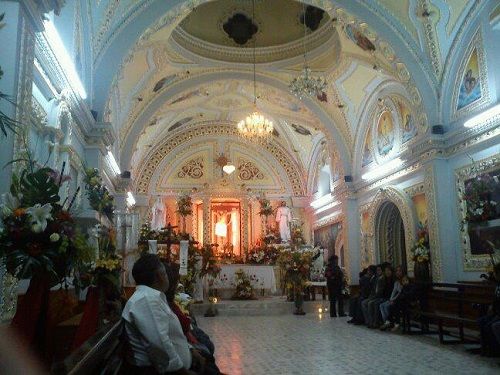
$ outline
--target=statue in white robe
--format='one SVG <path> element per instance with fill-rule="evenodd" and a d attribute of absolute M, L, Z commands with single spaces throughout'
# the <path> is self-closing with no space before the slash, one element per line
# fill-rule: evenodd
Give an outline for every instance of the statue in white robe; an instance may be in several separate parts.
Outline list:
<path fill-rule="evenodd" d="M 151 229 L 155 230 L 159 230 L 164 227 L 165 227 L 165 207 L 161 197 L 158 197 L 155 203 L 152 208 L 152 212 Z"/>
<path fill-rule="evenodd" d="M 286 202 L 283 201 L 280 207 L 278 207 L 276 215 L 276 221 L 279 226 L 280 235 L 282 242 L 288 242 L 291 240 L 290 225 L 292 218 L 291 212 L 290 208 L 286 206 Z"/>

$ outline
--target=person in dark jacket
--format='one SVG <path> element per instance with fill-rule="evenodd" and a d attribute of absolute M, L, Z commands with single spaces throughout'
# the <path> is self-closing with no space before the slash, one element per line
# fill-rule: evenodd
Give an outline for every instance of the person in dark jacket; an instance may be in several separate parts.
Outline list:
<path fill-rule="evenodd" d="M 325 271 L 325 279 L 326 277 L 330 304 L 330 317 L 337 317 L 337 302 L 338 304 L 338 313 L 340 317 L 346 316 L 344 312 L 343 301 L 342 289 L 344 288 L 344 276 L 342 271 L 338 264 L 339 259 L 337 255 L 332 255 L 329 259 L 327 267 Z"/>
<path fill-rule="evenodd" d="M 371 281 L 374 276 L 376 272 L 376 266 L 372 265 L 360 272 L 360 288 L 358 296 L 350 299 L 349 304 L 349 315 L 353 318 L 347 322 L 349 323 L 356 324 L 364 324 L 364 319 L 362 311 L 361 306 L 362 301 L 366 299 L 370 294 L 372 285 Z"/>

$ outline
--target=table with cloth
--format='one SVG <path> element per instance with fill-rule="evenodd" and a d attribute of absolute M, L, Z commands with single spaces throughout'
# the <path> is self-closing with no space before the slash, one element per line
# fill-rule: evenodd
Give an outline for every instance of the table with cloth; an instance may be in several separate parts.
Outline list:
<path fill-rule="evenodd" d="M 225 292 L 229 291 L 233 292 L 235 289 L 235 274 L 238 270 L 242 270 L 250 277 L 251 277 L 257 280 L 251 283 L 257 293 L 261 290 L 261 294 L 275 294 L 277 290 L 276 281 L 275 270 L 273 266 L 263 265 L 233 264 L 225 264 L 221 265 L 220 264 L 221 270 L 217 278 L 214 280 L 213 287 L 221 297 L 224 297 Z"/>

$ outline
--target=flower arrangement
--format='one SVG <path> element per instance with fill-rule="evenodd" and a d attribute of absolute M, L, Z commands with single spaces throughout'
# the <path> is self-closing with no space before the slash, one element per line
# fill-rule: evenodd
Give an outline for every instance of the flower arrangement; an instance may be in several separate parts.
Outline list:
<path fill-rule="evenodd" d="M 201 253 L 202 257 L 202 268 L 200 272 L 200 277 L 208 276 L 212 281 L 218 276 L 221 270 L 217 263 L 217 258 L 214 253 L 214 248 L 218 246 L 217 244 L 207 244 L 203 246 Z"/>
<path fill-rule="evenodd" d="M 180 195 L 177 201 L 177 211 L 183 218 L 192 214 L 192 200 L 190 196 L 186 193 L 185 193 L 181 195 Z"/>
<path fill-rule="evenodd" d="M 412 260 L 419 263 L 428 262 L 430 259 L 430 254 L 428 234 L 427 228 L 425 226 L 419 225 L 418 239 L 414 245 L 411 250 L 412 256 Z"/>
<path fill-rule="evenodd" d="M 255 247 L 248 252 L 247 259 L 247 263 L 254 264 L 259 264 L 272 265 L 276 264 L 280 251 L 277 247 L 269 246 L 263 245 L 265 246 L 259 246 Z"/>
<path fill-rule="evenodd" d="M 66 200 L 60 204 L 59 190 L 63 182 L 69 179 L 63 176 L 64 166 L 60 174 L 50 168 L 44 167 L 37 168 L 29 161 L 27 167 L 21 170 L 19 175 L 13 173 L 10 192 L 3 195 L 0 207 L 0 257 L 4 256 L 8 271 L 12 274 L 22 278 L 29 278 L 35 275 L 45 275 L 50 277 L 50 285 L 65 282 L 76 265 L 90 257 L 91 255 L 84 236 L 78 231 L 73 217 L 70 211 L 75 199 L 77 191 L 70 201 Z"/>
<path fill-rule="evenodd" d="M 86 265 L 79 273 L 79 288 L 84 288 L 90 286 L 108 286 L 115 290 L 111 293 L 115 295 L 119 292 L 120 286 L 120 277 L 122 270 L 122 259 L 120 255 L 116 254 L 116 234 L 113 228 L 108 228 L 97 225 L 99 256 L 94 262 Z"/>
<path fill-rule="evenodd" d="M 500 216 L 497 212 L 497 203 L 491 199 L 491 195 L 499 185 L 498 177 L 492 176 L 488 173 L 484 173 L 479 175 L 473 179 L 466 183 L 463 199 L 466 203 L 466 222 L 482 222 L 498 218 Z"/>
<path fill-rule="evenodd" d="M 238 269 L 235 273 L 235 281 L 234 279 L 235 292 L 232 299 L 241 300 L 246 300 L 255 299 L 254 290 L 252 283 L 257 283 L 258 279 L 254 275 L 250 276 L 245 273 L 242 269 Z"/>
<path fill-rule="evenodd" d="M 307 250 L 303 251 L 283 250 L 276 261 L 285 274 L 285 280 L 287 289 L 302 290 L 309 278 L 309 274 L 311 267 L 313 255 L 313 252 Z"/>
<path fill-rule="evenodd" d="M 260 209 L 258 213 L 261 216 L 265 216 L 265 217 L 269 216 L 273 214 L 273 209 L 269 200 L 263 196 L 257 199 L 260 205 Z"/>
<path fill-rule="evenodd" d="M 104 215 L 110 220 L 113 220 L 114 206 L 114 199 L 106 187 L 104 186 L 98 169 L 94 168 L 86 168 L 84 180 L 85 183 L 86 193 L 91 208 Z"/>

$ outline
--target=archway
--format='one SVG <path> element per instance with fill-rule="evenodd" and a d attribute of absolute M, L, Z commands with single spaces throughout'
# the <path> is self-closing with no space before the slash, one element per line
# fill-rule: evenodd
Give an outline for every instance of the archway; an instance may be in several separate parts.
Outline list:
<path fill-rule="evenodd" d="M 382 204 L 377 214 L 376 221 L 376 245 L 378 253 L 378 257 L 381 262 L 390 262 L 394 267 L 398 266 L 402 266 L 405 271 L 407 270 L 407 260 L 405 234 L 404 223 L 400 212 L 397 206 L 392 202 L 389 201 Z"/>

